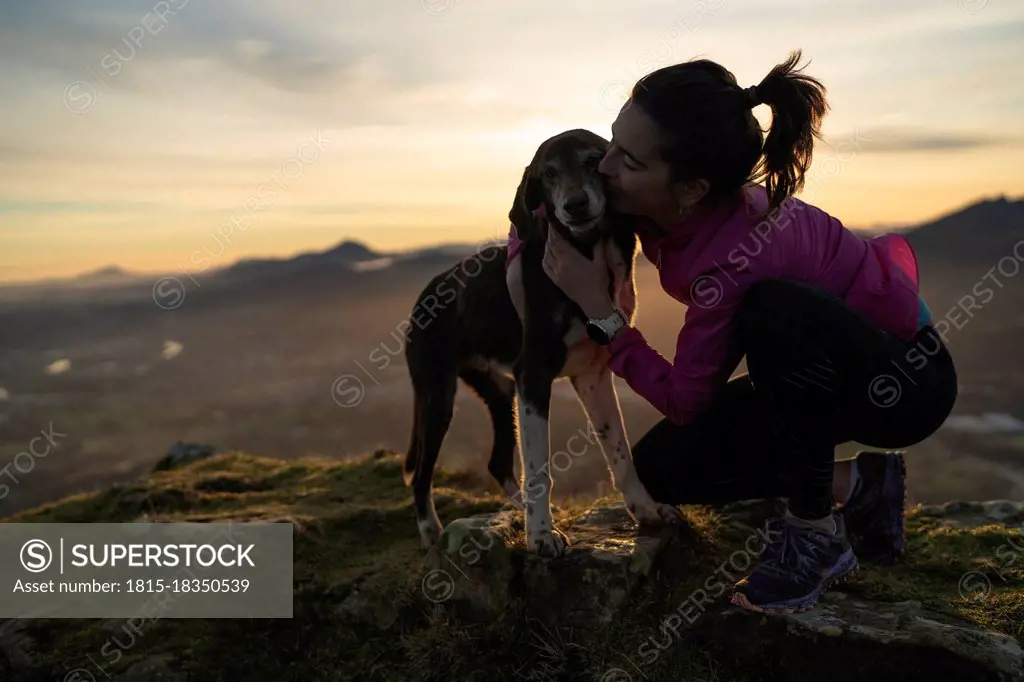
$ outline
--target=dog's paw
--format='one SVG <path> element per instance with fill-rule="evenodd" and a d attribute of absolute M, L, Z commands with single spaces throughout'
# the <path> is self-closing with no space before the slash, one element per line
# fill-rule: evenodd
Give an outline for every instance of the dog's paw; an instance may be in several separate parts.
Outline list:
<path fill-rule="evenodd" d="M 655 526 L 675 525 L 681 525 L 685 524 L 685 518 L 678 508 L 672 505 L 655 502 L 651 500 L 643 503 L 628 503 L 627 508 L 634 519 L 639 524 Z"/>
<path fill-rule="evenodd" d="M 527 540 L 527 551 L 534 553 L 540 556 L 553 558 L 562 556 L 569 551 L 569 542 L 567 537 L 563 533 L 556 529 L 532 535 Z"/>
<path fill-rule="evenodd" d="M 521 489 L 519 482 L 513 478 L 508 478 L 503 482 L 502 486 L 506 496 L 512 499 L 514 499 L 519 496 Z"/>
<path fill-rule="evenodd" d="M 438 543 L 443 529 L 439 520 L 435 517 L 424 519 L 418 522 L 418 526 L 422 549 L 428 549 Z"/>

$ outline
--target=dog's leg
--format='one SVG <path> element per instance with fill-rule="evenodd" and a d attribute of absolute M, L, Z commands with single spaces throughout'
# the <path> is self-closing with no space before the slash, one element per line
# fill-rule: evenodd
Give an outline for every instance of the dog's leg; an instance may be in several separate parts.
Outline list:
<path fill-rule="evenodd" d="M 488 469 L 509 497 L 516 498 L 520 490 L 520 486 L 514 475 L 514 461 L 516 442 L 514 406 L 515 386 L 513 379 L 492 368 L 472 368 L 463 368 L 459 375 L 478 395 L 485 403 L 490 413 L 493 432 L 493 442 Z"/>
<path fill-rule="evenodd" d="M 611 473 L 614 486 L 622 493 L 631 516 L 640 523 L 657 525 L 682 523 L 683 517 L 675 506 L 655 502 L 641 482 L 636 472 L 627 439 L 622 415 L 615 391 L 612 371 L 604 364 L 594 366 L 592 371 L 570 378 L 583 407 L 595 429 L 597 437 Z"/>
<path fill-rule="evenodd" d="M 523 497 L 525 508 L 526 539 L 527 551 L 547 556 L 559 556 L 565 552 L 569 540 L 554 527 L 550 504 L 552 481 L 549 468 L 549 417 L 551 386 L 554 379 L 553 373 L 546 369 L 547 363 L 536 361 L 540 358 L 521 357 L 516 364 L 516 382 L 519 412 L 520 442 L 523 455 L 524 476 Z"/>
<path fill-rule="evenodd" d="M 436 512 L 432 492 L 432 478 L 437 459 L 452 418 L 455 393 L 457 386 L 457 378 L 454 370 L 449 376 L 436 375 L 425 389 L 417 392 L 415 406 L 419 427 L 419 450 L 415 475 L 412 482 L 417 520 L 422 546 L 428 548 L 437 543 L 443 528 Z"/>
<path fill-rule="evenodd" d="M 612 292 L 613 299 L 618 307 L 624 312 L 628 321 L 632 324 L 637 311 L 637 298 L 635 282 L 633 275 L 633 269 L 626 259 L 621 248 L 615 241 L 609 240 L 605 245 L 607 262 L 611 272 Z"/>

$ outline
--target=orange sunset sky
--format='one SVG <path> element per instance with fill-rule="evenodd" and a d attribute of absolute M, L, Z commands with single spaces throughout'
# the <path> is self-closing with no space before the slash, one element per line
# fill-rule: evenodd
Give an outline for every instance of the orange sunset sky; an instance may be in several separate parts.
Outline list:
<path fill-rule="evenodd" d="M 734 72 L 743 86 L 755 84 L 792 49 L 803 48 L 808 73 L 824 80 L 831 105 L 805 197 L 855 228 L 916 223 L 986 197 L 1024 195 L 1024 3 L 1007 0 L 840 0 L 560 1 L 383 0 L 371 2 L 237 0 L 53 1 L 0 2 L 0 282 L 72 275 L 113 264 L 135 271 L 171 271 L 200 249 L 221 250 L 213 235 L 235 215 L 238 219 L 230 243 L 211 261 L 218 267 L 252 256 L 283 256 L 355 238 L 383 251 L 447 242 L 474 242 L 507 234 L 507 212 L 522 171 L 540 140 L 563 129 L 582 126 L 606 136 L 628 86 L 654 68 L 695 57 L 716 59 Z M 761 106 L 755 112 L 767 124 L 771 112 Z"/>

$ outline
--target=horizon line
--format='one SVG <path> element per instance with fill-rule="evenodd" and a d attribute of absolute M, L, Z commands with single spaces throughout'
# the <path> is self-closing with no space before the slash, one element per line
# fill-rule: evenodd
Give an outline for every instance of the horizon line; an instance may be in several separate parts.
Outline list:
<path fill-rule="evenodd" d="M 415 246 L 404 249 L 385 250 L 374 247 L 370 240 L 343 237 L 331 246 L 321 250 L 302 248 L 286 252 L 281 251 L 243 256 L 214 269 L 214 271 L 222 271 L 244 262 L 260 260 L 285 261 L 304 255 L 322 253 L 348 243 L 360 245 L 381 258 L 420 252 L 441 247 L 454 247 L 471 246 L 479 243 L 472 240 L 462 241 L 440 241 L 430 246 Z M 0 279 L 0 288 L 38 286 L 55 283 L 68 283 L 78 279 L 97 275 L 107 270 L 117 270 L 119 275 L 129 278 L 141 278 L 165 276 L 174 270 L 132 270 L 118 263 L 111 263 L 106 265 L 63 276 L 28 279 Z M 984 195 L 957 208 L 911 224 L 889 223 L 875 223 L 869 226 L 845 227 L 855 232 L 902 231 L 916 229 L 982 204 L 998 202 L 1024 203 L 1024 194 L 1014 198 L 1003 192 L 993 195 Z"/>

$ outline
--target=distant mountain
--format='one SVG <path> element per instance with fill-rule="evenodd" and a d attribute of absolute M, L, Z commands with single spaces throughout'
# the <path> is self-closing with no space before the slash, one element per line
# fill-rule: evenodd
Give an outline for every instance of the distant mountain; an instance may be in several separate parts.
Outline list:
<path fill-rule="evenodd" d="M 391 252 L 378 252 L 357 241 L 346 240 L 324 251 L 311 251 L 284 258 L 258 258 L 242 260 L 225 267 L 194 274 L 198 279 L 196 286 L 208 294 L 228 295 L 244 298 L 273 292 L 277 295 L 314 291 L 321 287 L 343 285 L 356 282 L 381 282 L 381 277 L 394 280 L 396 271 L 414 276 L 453 265 L 461 258 L 473 254 L 479 246 L 475 244 L 443 244 L 419 249 Z M 101 269 L 70 277 L 0 285 L 0 301 L 25 301 L 33 297 L 60 296 L 62 300 L 70 300 L 82 293 L 102 289 L 106 292 L 123 290 L 125 295 L 151 299 L 153 282 L 167 276 L 191 285 L 180 272 L 154 273 L 131 273 L 117 266 L 108 266 Z"/>
<path fill-rule="evenodd" d="M 383 255 L 372 250 L 360 242 L 346 240 L 326 251 L 302 253 L 296 256 L 286 258 L 241 260 L 215 274 L 219 280 L 232 280 L 260 278 L 277 278 L 289 275 L 314 271 L 335 272 L 349 271 L 362 262 L 379 260 Z"/>
<path fill-rule="evenodd" d="M 348 240 L 324 251 L 309 252 L 282 259 L 257 259 L 238 262 L 222 270 L 207 273 L 200 281 L 204 294 L 203 300 L 196 297 L 197 305 L 218 305 L 230 301 L 245 302 L 259 300 L 265 303 L 274 300 L 287 300 L 340 288 L 370 287 L 379 295 L 391 290 L 404 291 L 405 281 L 424 279 L 454 265 L 459 259 L 474 254 L 477 244 L 449 244 L 404 251 L 378 252 L 356 241 Z"/>
<path fill-rule="evenodd" d="M 980 201 L 928 223 L 917 226 L 906 233 L 908 238 L 920 259 L 966 266 L 984 265 L 995 266 L 1000 259 L 1006 256 L 1014 257 L 1014 246 L 1024 239 L 1024 199 L 1010 200 L 1002 196 L 995 199 Z M 1024 258 L 1024 244 L 1017 250 L 1018 258 Z"/>
<path fill-rule="evenodd" d="M 24 282 L 16 282 L 7 284 L 0 282 L 0 301 L 25 296 L 45 296 L 52 292 L 79 292 L 88 296 L 91 292 L 119 290 L 138 281 L 147 276 L 130 272 L 113 265 L 93 271 L 82 273 L 76 276 L 60 278 L 48 278 Z"/>
<path fill-rule="evenodd" d="M 338 245 L 321 254 L 325 257 L 342 261 L 355 262 L 362 261 L 375 260 L 381 257 L 381 254 L 375 252 L 363 244 L 353 240 L 345 240 Z"/>
<path fill-rule="evenodd" d="M 116 265 L 112 265 L 93 271 L 80 274 L 74 278 L 80 282 L 92 281 L 94 282 L 103 281 L 112 281 L 137 277 L 137 276 Z"/>
<path fill-rule="evenodd" d="M 459 260 L 473 255 L 492 243 L 490 242 L 482 243 L 450 243 L 393 254 L 396 264 L 434 265 L 439 268 L 456 264 Z"/>
<path fill-rule="evenodd" d="M 862 228 L 845 226 L 851 231 L 861 236 L 870 238 L 885 233 L 901 233 L 905 234 L 910 231 L 916 228 L 916 226 L 892 225 L 880 225 L 869 228 Z"/>

